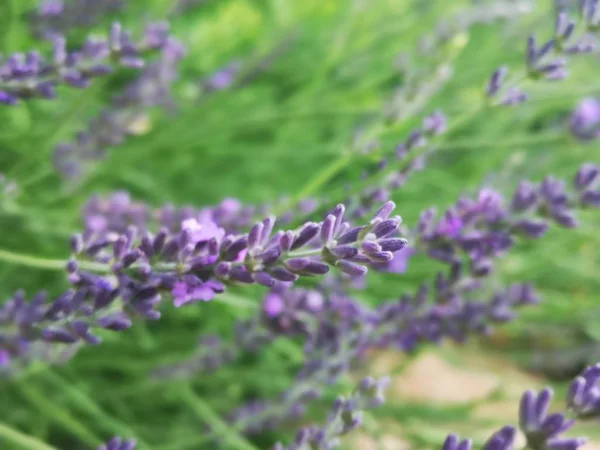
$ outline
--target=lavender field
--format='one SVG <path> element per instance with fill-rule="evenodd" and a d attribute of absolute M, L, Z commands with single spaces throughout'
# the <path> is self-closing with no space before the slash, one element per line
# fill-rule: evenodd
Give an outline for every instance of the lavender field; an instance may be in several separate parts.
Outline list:
<path fill-rule="evenodd" d="M 600 81 L 600 0 L 0 0 L 0 450 L 573 450 L 600 449 Z"/>

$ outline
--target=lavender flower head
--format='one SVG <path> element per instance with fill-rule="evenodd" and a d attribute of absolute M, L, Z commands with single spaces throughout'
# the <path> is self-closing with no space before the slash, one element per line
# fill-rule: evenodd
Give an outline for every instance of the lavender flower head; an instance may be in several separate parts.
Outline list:
<path fill-rule="evenodd" d="M 590 97 L 582 99 L 571 114 L 569 121 L 569 129 L 573 136 L 582 140 L 590 140 L 598 138 L 600 135 L 600 102 L 598 99 Z"/>
<path fill-rule="evenodd" d="M 136 445 L 136 440 L 124 440 L 118 437 L 114 437 L 104 444 L 98 447 L 97 450 L 133 450 Z"/>
<path fill-rule="evenodd" d="M 519 424 L 520 428 L 526 436 L 528 449 L 537 450 L 551 450 L 559 448 L 564 449 L 576 449 L 585 443 L 585 440 L 579 439 L 563 438 L 558 435 L 568 430 L 575 422 L 574 420 L 567 420 L 563 414 L 557 413 L 548 415 L 548 410 L 552 396 L 552 391 L 548 388 L 541 391 L 537 394 L 532 391 L 527 391 L 522 395 L 519 411 Z"/>
<path fill-rule="evenodd" d="M 587 419 L 588 418 L 596 418 L 600 417 L 600 383 L 600 363 L 589 367 L 579 376 L 574 379 L 570 385 L 567 396 L 567 404 L 571 411 L 579 418 Z"/>
<path fill-rule="evenodd" d="M 600 363 L 583 370 L 585 371 L 573 380 L 567 394 L 566 405 L 576 419 L 568 419 L 564 413 L 548 413 L 553 394 L 551 388 L 546 388 L 537 393 L 530 390 L 524 392 L 521 398 L 519 409 L 519 428 L 526 437 L 526 448 L 533 450 L 577 450 L 585 445 L 587 439 L 578 437 L 574 438 L 561 436 L 571 428 L 577 420 L 591 419 L 600 417 L 600 411 L 598 407 L 600 396 L 598 382 L 600 378 Z M 484 446 L 483 450 L 513 450 L 516 430 L 511 426 L 505 426 L 491 437 Z M 446 439 L 441 450 L 471 450 L 472 444 L 470 440 L 461 440 L 455 435 L 450 434 Z"/>
<path fill-rule="evenodd" d="M 165 24 L 151 24 L 146 27 L 143 37 L 136 42 L 132 40 L 130 33 L 115 22 L 110 29 L 109 36 L 105 38 L 89 37 L 80 49 L 68 52 L 65 38 L 59 35 L 52 36 L 53 50 L 51 57 L 44 58 L 36 51 L 30 51 L 26 54 L 15 53 L 7 57 L 0 66 L 0 102 L 8 105 L 31 98 L 54 98 L 59 84 L 75 88 L 86 88 L 94 78 L 109 74 L 117 67 L 140 68 L 144 66 L 143 53 L 161 49 L 169 40 L 168 29 Z"/>
<path fill-rule="evenodd" d="M 340 397 L 333 404 L 325 423 L 323 427 L 312 426 L 301 429 L 297 434 L 294 443 L 286 447 L 280 443 L 274 445 L 273 450 L 329 450 L 337 447 L 341 444 L 339 438 L 358 427 L 361 423 L 363 410 L 375 408 L 384 402 L 383 391 L 390 381 L 386 378 L 376 380 L 369 378 L 364 378 L 358 385 L 351 397 L 347 399 Z"/>

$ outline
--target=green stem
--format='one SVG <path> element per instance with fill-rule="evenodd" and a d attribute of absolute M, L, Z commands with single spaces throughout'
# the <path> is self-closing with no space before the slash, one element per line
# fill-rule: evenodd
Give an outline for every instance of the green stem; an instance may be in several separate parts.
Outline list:
<path fill-rule="evenodd" d="M 139 445 L 145 448 L 150 448 L 147 444 L 140 440 L 133 431 L 125 424 L 111 417 L 105 412 L 84 392 L 71 383 L 52 371 L 48 371 L 43 375 L 71 400 L 77 407 L 86 412 L 108 431 L 114 434 L 124 437 L 132 437 L 136 436 Z"/>
<path fill-rule="evenodd" d="M 0 438 L 1 440 L 10 442 L 26 450 L 59 450 L 47 444 L 31 436 L 25 434 L 17 430 L 2 422 L 0 422 Z"/>
<path fill-rule="evenodd" d="M 0 249 L 0 260 L 17 265 L 22 265 L 30 267 L 48 270 L 64 270 L 66 262 L 63 260 L 57 260 L 41 258 L 36 256 L 11 252 L 11 251 Z"/>
<path fill-rule="evenodd" d="M 197 417 L 208 425 L 214 430 L 216 437 L 222 438 L 226 443 L 228 448 L 232 449 L 249 450 L 259 450 L 255 446 L 238 433 L 221 419 L 217 413 L 203 400 L 197 396 L 189 384 L 181 384 L 180 399 L 189 406 L 192 411 L 197 415 Z"/>
<path fill-rule="evenodd" d="M 70 415 L 67 411 L 61 408 L 47 399 L 36 389 L 23 383 L 19 383 L 18 388 L 26 399 L 30 402 L 37 412 L 43 414 L 50 420 L 59 425 L 82 441 L 91 446 L 95 447 L 103 441 L 84 427 L 79 420 Z"/>

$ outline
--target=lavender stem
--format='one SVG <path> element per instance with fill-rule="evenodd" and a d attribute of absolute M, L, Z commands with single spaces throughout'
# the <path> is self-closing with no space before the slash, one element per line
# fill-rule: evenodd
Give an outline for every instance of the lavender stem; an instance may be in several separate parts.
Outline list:
<path fill-rule="evenodd" d="M 15 444 L 20 448 L 24 448 L 32 450 L 59 450 L 56 448 L 48 445 L 43 442 L 38 440 L 31 436 L 25 434 L 14 428 L 10 427 L 4 423 L 0 421 L 0 436 L 8 442 L 11 442 Z"/>

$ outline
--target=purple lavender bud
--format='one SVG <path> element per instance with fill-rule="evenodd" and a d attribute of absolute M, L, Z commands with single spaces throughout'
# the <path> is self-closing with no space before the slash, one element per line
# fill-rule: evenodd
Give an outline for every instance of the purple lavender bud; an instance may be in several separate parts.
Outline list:
<path fill-rule="evenodd" d="M 321 242 L 325 245 L 329 244 L 333 238 L 336 219 L 336 217 L 332 215 L 328 215 L 321 225 L 320 236 Z"/>
<path fill-rule="evenodd" d="M 344 233 L 338 238 L 336 240 L 337 243 L 341 245 L 353 243 L 357 241 L 360 234 L 364 229 L 365 227 L 360 226 L 362 227 L 356 227 L 351 229 Z"/>
<path fill-rule="evenodd" d="M 226 260 L 231 261 L 235 260 L 241 252 L 247 248 L 248 244 L 248 239 L 246 236 L 242 236 L 233 242 L 228 246 L 222 254 L 222 259 Z"/>
<path fill-rule="evenodd" d="M 267 273 L 265 272 L 260 271 L 252 274 L 253 279 L 259 284 L 263 286 L 271 288 L 275 286 L 276 284 L 276 280 Z"/>
<path fill-rule="evenodd" d="M 563 208 L 554 208 L 550 213 L 551 217 L 560 225 L 566 228 L 574 228 L 578 226 L 578 222 L 575 218 L 570 212 Z"/>
<path fill-rule="evenodd" d="M 409 151 L 415 148 L 423 146 L 425 143 L 425 139 L 423 136 L 423 130 L 417 129 L 411 132 L 404 143 Z"/>
<path fill-rule="evenodd" d="M 121 259 L 127 251 L 128 249 L 128 241 L 125 236 L 120 236 L 113 244 L 113 254 L 116 260 L 117 259 Z"/>
<path fill-rule="evenodd" d="M 373 218 L 374 219 L 380 219 L 383 221 L 389 218 L 389 216 L 396 206 L 394 202 L 392 201 L 386 201 L 375 214 Z"/>
<path fill-rule="evenodd" d="M 567 74 L 565 70 L 566 60 L 564 59 L 558 59 L 547 64 L 539 66 L 537 70 L 540 74 L 544 74 L 547 80 L 561 80 L 566 78 Z"/>
<path fill-rule="evenodd" d="M 77 342 L 77 337 L 74 335 L 63 329 L 52 329 L 46 328 L 41 331 L 41 335 L 45 341 L 50 342 L 56 342 L 69 344 Z"/>
<path fill-rule="evenodd" d="M 66 269 L 67 273 L 71 274 L 77 272 L 78 266 L 77 261 L 72 259 L 71 259 L 67 262 L 66 267 Z"/>
<path fill-rule="evenodd" d="M 166 240 L 168 232 L 167 230 L 163 228 L 158 232 L 154 238 L 153 245 L 153 249 L 155 254 L 160 254 L 162 251 L 164 247 Z"/>
<path fill-rule="evenodd" d="M 393 253 L 388 251 L 378 251 L 380 252 L 376 252 L 369 254 L 368 253 L 368 258 L 372 261 L 376 263 L 386 263 L 392 260 L 393 258 Z"/>
<path fill-rule="evenodd" d="M 506 91 L 501 100 L 499 104 L 506 106 L 512 106 L 517 105 L 523 103 L 528 100 L 528 95 L 516 87 L 512 87 Z"/>
<path fill-rule="evenodd" d="M 519 425 L 520 429 L 526 433 L 530 430 L 536 430 L 539 425 L 538 420 L 538 415 L 536 412 L 535 403 L 536 405 L 536 397 L 534 392 L 528 389 L 522 396 L 520 401 L 519 414 Z"/>
<path fill-rule="evenodd" d="M 294 274 L 283 268 L 277 267 L 275 268 L 269 269 L 269 272 L 272 277 L 280 281 L 287 282 L 293 282 L 298 279 L 298 275 Z"/>
<path fill-rule="evenodd" d="M 569 129 L 573 136 L 582 140 L 589 140 L 597 138 L 600 133 L 600 101 L 595 98 L 588 97 L 581 100 L 572 113 L 569 122 Z"/>
<path fill-rule="evenodd" d="M 62 80 L 67 84 L 72 87 L 81 89 L 89 87 L 89 79 L 85 78 L 83 74 L 75 70 L 70 70 L 72 71 L 67 72 L 62 75 Z"/>
<path fill-rule="evenodd" d="M 233 267 L 230 272 L 230 279 L 239 282 L 248 284 L 252 284 L 254 281 L 251 274 L 241 267 Z"/>
<path fill-rule="evenodd" d="M 123 440 L 118 437 L 112 437 L 109 441 L 97 448 L 97 450 L 134 450 L 136 445 L 136 441 L 132 439 L 130 440 Z"/>
<path fill-rule="evenodd" d="M 488 82 L 485 93 L 487 97 L 494 97 L 499 91 L 501 87 L 508 72 L 508 70 L 505 66 L 501 66 L 494 71 L 491 76 Z"/>
<path fill-rule="evenodd" d="M 580 191 L 583 191 L 589 188 L 599 178 L 598 176 L 600 173 L 600 168 L 593 164 L 586 163 L 582 165 L 575 175 L 573 184 L 576 189 Z"/>
<path fill-rule="evenodd" d="M 294 241 L 291 247 L 291 251 L 302 247 L 308 243 L 319 233 L 321 226 L 316 223 L 306 223 L 300 231 L 298 237 Z"/>
<path fill-rule="evenodd" d="M 339 245 L 331 249 L 331 253 L 337 258 L 342 259 L 350 259 L 354 257 L 358 254 L 358 250 L 356 247 L 341 245 Z"/>
<path fill-rule="evenodd" d="M 344 260 L 340 260 L 335 263 L 335 266 L 345 273 L 353 277 L 360 277 L 365 275 L 368 271 L 367 267 L 360 265 L 354 263 L 349 261 Z"/>
<path fill-rule="evenodd" d="M 386 237 L 398 230 L 401 222 L 399 217 L 395 217 L 390 219 L 384 220 L 375 225 L 371 231 L 378 239 Z"/>
<path fill-rule="evenodd" d="M 400 238 L 388 238 L 377 241 L 383 251 L 390 252 L 394 253 L 406 247 L 408 243 L 406 239 Z"/>
<path fill-rule="evenodd" d="M 596 207 L 600 207 L 600 191 L 586 191 L 581 195 L 580 199 L 581 203 L 586 206 Z"/>
<path fill-rule="evenodd" d="M 515 211 L 522 212 L 527 210 L 535 204 L 537 200 L 537 195 L 536 190 L 533 184 L 527 181 L 523 181 L 519 183 L 519 184 L 513 195 L 511 203 L 511 208 Z"/>
<path fill-rule="evenodd" d="M 543 222 L 525 219 L 519 221 L 516 225 L 516 229 L 521 233 L 527 237 L 536 239 L 542 237 L 548 229 L 547 223 Z"/>
<path fill-rule="evenodd" d="M 451 434 L 447 436 L 442 447 L 442 450 L 471 450 L 472 446 L 472 441 L 468 440 L 459 441 L 459 438 L 455 435 Z"/>
<path fill-rule="evenodd" d="M 216 265 L 214 273 L 216 277 L 221 278 L 225 278 L 228 276 L 231 269 L 231 263 L 227 262 L 220 262 Z"/>
<path fill-rule="evenodd" d="M 425 134 L 430 135 L 438 135 L 444 132 L 447 126 L 447 120 L 444 114 L 440 111 L 437 111 L 430 115 L 426 117 L 423 121 L 423 130 Z"/>
<path fill-rule="evenodd" d="M 293 232 L 291 231 L 286 231 L 281 237 L 279 241 L 279 244 L 283 252 L 286 252 L 290 251 L 294 241 L 295 237 Z"/>
<path fill-rule="evenodd" d="M 293 272 L 302 272 L 311 262 L 310 258 L 304 257 L 300 257 L 298 258 L 294 258 L 288 259 L 285 263 L 286 267 Z"/>
<path fill-rule="evenodd" d="M 376 242 L 374 241 L 368 241 L 366 240 L 361 243 L 361 250 L 365 252 L 368 255 L 373 254 L 377 252 L 381 252 L 382 250 L 381 246 Z"/>
<path fill-rule="evenodd" d="M 100 327 L 111 330 L 116 331 L 121 331 L 129 328 L 132 324 L 131 320 L 123 313 L 117 313 L 105 316 L 98 319 L 97 323 Z"/>
<path fill-rule="evenodd" d="M 261 239 L 264 226 L 262 222 L 259 222 L 253 225 L 248 235 L 248 249 L 252 249 L 261 243 Z"/>
<path fill-rule="evenodd" d="M 327 264 L 315 261 L 311 261 L 303 270 L 303 274 L 308 275 L 323 275 L 329 272 L 329 267 Z"/>
<path fill-rule="evenodd" d="M 497 432 L 487 441 L 482 450 L 512 450 L 516 432 L 515 428 L 510 426 L 506 426 Z"/>
<path fill-rule="evenodd" d="M 281 254 L 281 250 L 280 249 L 275 247 L 267 250 L 264 252 L 256 256 L 257 259 L 261 261 L 264 265 L 269 265 L 275 263 L 279 258 Z"/>
<path fill-rule="evenodd" d="M 275 217 L 271 216 L 266 218 L 263 221 L 263 226 L 261 238 L 261 244 L 264 245 L 268 242 L 269 238 L 272 234 L 275 223 Z"/>

